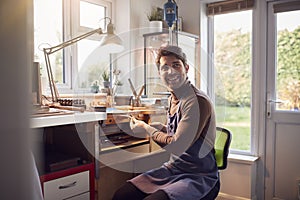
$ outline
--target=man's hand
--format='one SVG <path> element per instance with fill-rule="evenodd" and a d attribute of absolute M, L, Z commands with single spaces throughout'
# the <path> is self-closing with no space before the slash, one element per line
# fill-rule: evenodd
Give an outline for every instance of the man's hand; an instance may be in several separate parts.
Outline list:
<path fill-rule="evenodd" d="M 135 119 L 137 118 L 131 117 L 130 126 L 131 130 L 132 128 L 133 133 L 141 133 L 143 132 L 149 134 L 151 137 L 156 131 L 157 133 L 158 129 L 154 127 L 151 126 L 143 121 L 139 120 Z"/>
<path fill-rule="evenodd" d="M 144 121 L 139 120 L 135 119 L 137 118 L 131 117 L 130 123 L 130 127 L 134 132 L 138 130 L 144 129 L 145 130 L 149 125 L 144 122 Z"/>

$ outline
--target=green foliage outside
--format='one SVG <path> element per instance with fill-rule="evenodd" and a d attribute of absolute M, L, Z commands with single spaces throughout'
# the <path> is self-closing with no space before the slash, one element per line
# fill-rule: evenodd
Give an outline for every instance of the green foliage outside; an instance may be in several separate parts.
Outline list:
<path fill-rule="evenodd" d="M 251 98 L 251 76 L 252 65 L 251 61 L 252 55 L 251 33 L 243 33 L 239 30 L 234 30 L 229 32 L 216 34 L 215 43 L 215 58 L 214 62 L 216 76 L 215 81 L 216 109 L 217 119 L 217 123 L 231 130 L 233 134 L 233 140 L 230 148 L 242 150 L 250 150 L 250 126 L 251 118 L 250 114 Z M 300 27 L 299 27 L 290 33 L 287 29 L 278 33 L 277 52 L 277 84 L 278 98 L 286 102 L 281 105 L 281 109 L 300 109 Z"/>
<path fill-rule="evenodd" d="M 225 100 L 227 105 L 236 106 L 250 106 L 251 98 L 251 54 L 250 33 L 241 33 L 240 30 L 235 30 L 230 32 L 219 34 L 218 33 L 216 37 L 215 56 L 215 69 L 218 76 L 216 80 L 217 84 L 216 93 L 216 97 L 223 101 Z"/>
<path fill-rule="evenodd" d="M 242 107 L 224 106 L 216 106 L 216 116 L 217 124 L 225 128 L 226 128 L 232 132 L 232 139 L 231 148 L 233 149 L 246 150 L 250 150 L 250 108 L 248 107 L 240 108 Z"/>
<path fill-rule="evenodd" d="M 284 109 L 295 109 L 299 110 L 300 106 L 300 26 L 292 32 L 287 31 L 289 30 L 284 30 L 279 32 L 277 54 L 277 80 L 278 94 L 278 98 L 286 102 L 280 106 Z"/>
<path fill-rule="evenodd" d="M 80 75 L 77 80 L 78 85 L 79 83 L 79 88 L 89 88 L 96 80 L 98 83 L 102 83 L 103 82 L 103 78 L 102 76 L 105 71 L 106 73 L 109 67 L 109 63 L 104 61 L 99 63 L 98 63 L 87 66 L 86 66 L 80 71 Z"/>
<path fill-rule="evenodd" d="M 243 33 L 239 30 L 234 30 L 229 32 L 216 34 L 215 42 L 215 64 L 214 62 L 216 77 L 215 79 L 216 109 L 217 124 L 228 129 L 232 132 L 232 138 L 231 149 L 246 150 L 250 151 L 250 126 L 251 116 L 250 112 L 251 100 L 251 56 L 252 58 L 251 49 L 251 37 L 250 33 Z"/>

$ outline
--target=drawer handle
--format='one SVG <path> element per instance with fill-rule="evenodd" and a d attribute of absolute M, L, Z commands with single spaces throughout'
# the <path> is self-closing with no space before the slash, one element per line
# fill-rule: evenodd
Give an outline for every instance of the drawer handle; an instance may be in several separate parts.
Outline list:
<path fill-rule="evenodd" d="M 65 189 L 76 186 L 77 181 L 73 181 L 75 182 L 65 185 L 59 186 L 59 189 Z"/>

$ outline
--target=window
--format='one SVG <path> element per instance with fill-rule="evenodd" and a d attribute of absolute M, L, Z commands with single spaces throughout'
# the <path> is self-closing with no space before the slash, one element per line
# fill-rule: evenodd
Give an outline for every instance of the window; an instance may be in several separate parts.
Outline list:
<path fill-rule="evenodd" d="M 284 12 L 280 12 L 276 14 L 277 20 L 277 32 L 276 39 L 277 37 L 276 52 L 277 63 L 276 78 L 276 88 L 277 98 L 281 103 L 276 104 L 276 109 L 288 111 L 300 111 L 300 56 L 299 52 L 300 46 L 300 24 L 298 19 L 300 18 L 300 10 L 293 10 L 295 11 Z M 299 8 L 299 1 L 298 6 Z M 276 6 L 275 9 L 276 12 Z"/>
<path fill-rule="evenodd" d="M 34 0 L 34 40 L 35 38 L 34 49 L 35 61 L 41 64 L 42 82 L 47 79 L 47 73 L 42 49 L 45 47 L 51 47 L 100 27 L 105 31 L 108 21 L 104 17 L 111 17 L 111 2 L 100 0 L 41 0 Z M 72 92 L 70 89 L 79 88 L 84 89 L 89 88 L 92 82 L 99 79 L 101 71 L 108 67 L 109 63 L 109 55 L 105 52 L 99 52 L 97 59 L 92 63 L 87 61 L 88 55 L 90 60 L 96 57 L 92 55 L 102 36 L 95 34 L 78 42 L 55 53 L 50 55 L 50 60 L 54 79 L 58 87 L 60 93 Z M 43 90 L 45 94 L 45 86 L 48 86 L 48 83 L 43 83 Z"/>
<path fill-rule="evenodd" d="M 47 73 L 42 48 L 51 46 L 59 44 L 63 41 L 63 12 L 62 0 L 34 0 L 34 57 L 35 61 L 41 63 L 41 72 L 43 77 L 47 77 Z M 62 56 L 61 52 L 56 52 L 51 57 L 51 61 L 53 64 L 53 75 L 55 76 L 55 80 L 59 83 L 63 83 L 63 77 Z"/>
<path fill-rule="evenodd" d="M 209 16 L 209 24 L 212 31 L 210 35 L 212 62 L 212 95 L 215 103 L 217 124 L 219 126 L 227 128 L 232 132 L 233 136 L 231 145 L 231 149 L 246 152 L 251 152 L 251 114 L 252 74 L 252 10 L 248 10 L 253 6 L 253 1 L 226 1 L 207 5 L 207 13 Z"/>

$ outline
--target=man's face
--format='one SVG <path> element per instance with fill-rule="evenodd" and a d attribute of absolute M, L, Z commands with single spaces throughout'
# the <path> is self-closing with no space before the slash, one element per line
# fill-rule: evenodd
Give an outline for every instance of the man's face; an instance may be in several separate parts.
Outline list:
<path fill-rule="evenodd" d="M 183 62 L 179 59 L 178 59 L 174 56 L 162 56 L 160 59 L 160 64 L 159 71 L 160 77 L 163 83 L 171 90 L 173 90 L 180 87 L 185 81 L 187 77 L 188 67 L 189 69 L 188 65 L 184 66 Z"/>

